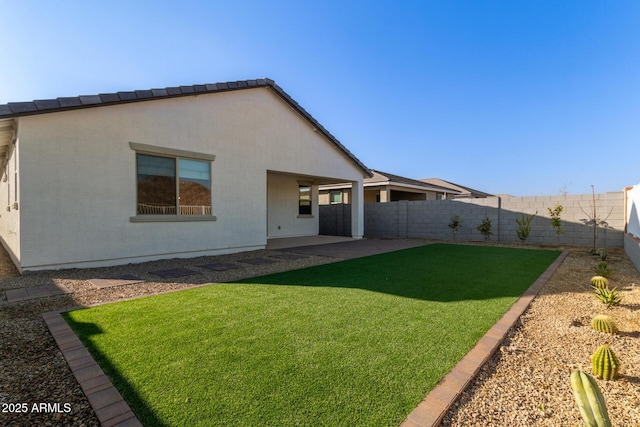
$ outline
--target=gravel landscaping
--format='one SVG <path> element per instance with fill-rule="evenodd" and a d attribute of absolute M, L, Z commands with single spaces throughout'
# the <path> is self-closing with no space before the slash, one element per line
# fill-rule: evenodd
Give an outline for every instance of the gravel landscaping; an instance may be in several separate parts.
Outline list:
<path fill-rule="evenodd" d="M 609 250 L 609 265 L 614 271 L 610 286 L 617 286 L 624 297 L 622 304 L 609 310 L 592 295 L 588 282 L 598 258 L 588 254 L 588 248 L 575 248 L 545 286 L 500 349 L 482 369 L 477 378 L 458 400 L 442 422 L 448 426 L 582 426 L 571 392 L 568 375 L 577 368 L 590 373 L 590 356 L 599 345 L 609 343 L 622 362 L 621 377 L 615 381 L 599 382 L 605 396 L 613 423 L 617 426 L 640 425 L 640 276 L 622 250 Z M 98 421 L 43 322 L 41 313 L 70 307 L 96 304 L 266 274 L 337 261 L 341 258 L 308 255 L 299 259 L 279 259 L 277 263 L 262 265 L 243 264 L 242 268 L 219 272 L 195 267 L 211 263 L 239 263 L 243 260 L 286 254 L 281 251 L 262 251 L 189 260 L 170 260 L 111 268 L 56 271 L 19 276 L 4 252 L 0 251 L 0 391 L 0 405 L 14 413 L 0 413 L 0 425 L 16 426 L 33 425 L 99 426 Z M 51 283 L 65 285 L 73 294 L 9 303 L 4 298 L 4 290 L 40 286 Z M 589 327 L 591 316 L 604 312 L 616 320 L 621 333 L 615 336 L 598 333 Z M 98 289 L 90 283 L 89 279 L 114 277 L 131 274 L 142 279 L 142 283 Z M 176 268 L 196 269 L 200 274 L 181 278 L 164 279 L 149 272 Z M 60 404 L 60 410 L 35 410 L 34 403 Z"/>
<path fill-rule="evenodd" d="M 575 370 L 591 373 L 590 356 L 601 344 L 609 344 L 621 362 L 621 377 L 613 381 L 598 381 L 604 395 L 613 426 L 640 426 L 640 275 L 622 249 L 609 250 L 608 264 L 614 271 L 609 287 L 617 286 L 624 298 L 620 306 L 609 309 L 594 296 L 588 281 L 594 274 L 591 270 L 600 259 L 589 254 L 587 248 L 572 249 L 569 256 L 543 288 L 498 351 L 481 370 L 476 379 L 457 401 L 442 422 L 443 426 L 583 426 L 572 393 L 569 380 L 570 373 Z M 593 316 L 600 313 L 612 316 L 621 331 L 618 335 L 604 334 L 591 329 L 590 322 Z"/>

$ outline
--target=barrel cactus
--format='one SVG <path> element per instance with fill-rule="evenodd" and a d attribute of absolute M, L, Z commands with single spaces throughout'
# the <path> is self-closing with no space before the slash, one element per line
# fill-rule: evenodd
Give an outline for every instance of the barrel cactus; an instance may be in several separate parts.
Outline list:
<path fill-rule="evenodd" d="M 589 427 L 611 427 L 611 423 L 604 398 L 594 378 L 583 372 L 575 371 L 570 375 L 570 380 L 575 400 L 578 406 L 580 413 L 585 425 Z"/>
<path fill-rule="evenodd" d="M 611 317 L 606 315 L 600 314 L 594 317 L 591 322 L 591 326 L 594 330 L 605 333 L 616 334 L 618 330 L 617 326 Z"/>
<path fill-rule="evenodd" d="M 592 356 L 592 368 L 594 375 L 606 381 L 614 379 L 617 377 L 620 363 L 618 359 L 608 345 L 601 345 Z"/>
<path fill-rule="evenodd" d="M 607 278 L 602 276 L 596 275 L 597 276 L 593 276 L 590 280 L 591 286 L 595 287 L 596 288 L 607 288 L 608 286 L 608 280 Z"/>

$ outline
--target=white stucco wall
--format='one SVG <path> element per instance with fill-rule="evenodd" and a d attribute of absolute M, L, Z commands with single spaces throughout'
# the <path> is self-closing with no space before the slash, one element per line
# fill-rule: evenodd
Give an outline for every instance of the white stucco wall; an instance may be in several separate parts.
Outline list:
<path fill-rule="evenodd" d="M 19 182 L 17 178 L 17 173 L 19 162 L 19 149 L 20 143 L 18 139 L 15 145 L 10 145 L 4 169 L 0 172 L 0 235 L 2 243 L 5 247 L 11 258 L 15 261 L 20 258 L 20 213 Z"/>
<path fill-rule="evenodd" d="M 638 184 L 626 191 L 627 200 L 626 201 L 626 222 L 627 232 L 640 239 L 640 184 Z"/>
<path fill-rule="evenodd" d="M 272 238 L 317 235 L 319 231 L 318 188 L 312 182 L 292 176 L 274 173 L 268 173 L 267 179 L 268 209 L 268 217 L 267 225 L 268 237 Z M 299 211 L 298 209 L 299 185 L 306 185 L 312 183 L 312 195 L 313 199 L 311 215 L 298 215 Z"/>
<path fill-rule="evenodd" d="M 267 236 L 267 170 L 299 174 L 306 177 L 327 177 L 362 182 L 363 172 L 268 88 L 244 90 L 22 117 L 19 120 L 21 192 L 21 263 L 24 270 L 118 264 L 163 258 L 194 256 L 238 251 L 265 247 Z M 136 213 L 136 157 L 129 142 L 193 151 L 217 156 L 212 166 L 212 213 L 218 220 L 210 222 L 169 222 L 139 223 L 129 221 Z M 317 220 L 314 230 L 284 223 L 286 230 L 317 235 Z M 297 190 L 293 200 L 297 214 Z M 279 183 L 272 190 L 279 191 Z"/>

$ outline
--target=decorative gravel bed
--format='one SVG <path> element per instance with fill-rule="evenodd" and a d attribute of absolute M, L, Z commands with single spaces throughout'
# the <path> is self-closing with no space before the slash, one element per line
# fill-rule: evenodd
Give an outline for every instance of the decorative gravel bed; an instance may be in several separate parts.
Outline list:
<path fill-rule="evenodd" d="M 599 345 L 609 343 L 622 362 L 621 378 L 608 382 L 600 381 L 614 426 L 640 425 L 640 276 L 622 250 L 609 250 L 609 265 L 614 271 L 610 286 L 618 286 L 624 298 L 621 305 L 609 310 L 592 295 L 588 282 L 598 258 L 588 254 L 585 248 L 570 249 L 570 255 L 552 277 L 496 354 L 482 369 L 477 378 L 456 402 L 443 421 L 445 426 L 582 426 L 569 383 L 569 373 L 577 368 L 590 373 L 590 356 Z M 277 263 L 262 265 L 243 264 L 243 268 L 220 271 L 193 267 L 213 263 L 234 263 L 245 259 L 271 257 L 284 253 L 276 251 L 263 251 L 191 260 L 171 260 L 103 269 L 68 270 L 18 276 L 4 252 L 0 250 L 0 291 L 56 283 L 65 285 L 73 294 L 12 303 L 0 300 L 0 403 L 4 409 L 14 411 L 0 413 L 0 425 L 14 426 L 39 425 L 99 426 L 98 421 L 43 322 L 40 313 L 81 305 L 88 305 L 154 294 L 216 282 L 227 281 L 337 261 L 337 258 L 313 256 L 297 259 L 279 259 Z M 591 316 L 604 312 L 615 319 L 620 329 L 620 335 L 610 336 L 593 331 L 589 325 Z M 87 280 L 131 274 L 146 281 L 138 284 L 96 289 Z M 180 268 L 196 269 L 200 274 L 181 278 L 163 279 L 149 272 Z"/>
<path fill-rule="evenodd" d="M 591 373 L 590 356 L 601 344 L 609 344 L 621 362 L 621 377 L 613 381 L 598 381 L 605 398 L 613 426 L 640 426 L 640 275 L 622 250 L 609 250 L 608 264 L 614 271 L 609 287 L 617 286 L 624 298 L 620 306 L 609 309 L 594 296 L 589 284 L 590 277 L 594 275 L 592 269 L 600 259 L 589 254 L 586 248 L 573 249 L 563 264 L 546 284 L 497 352 L 481 370 L 473 383 L 462 394 L 441 423 L 445 426 L 584 426 L 573 398 L 569 377 L 573 369 Z M 621 331 L 618 335 L 604 334 L 591 329 L 590 322 L 593 316 L 600 313 L 612 316 Z"/>

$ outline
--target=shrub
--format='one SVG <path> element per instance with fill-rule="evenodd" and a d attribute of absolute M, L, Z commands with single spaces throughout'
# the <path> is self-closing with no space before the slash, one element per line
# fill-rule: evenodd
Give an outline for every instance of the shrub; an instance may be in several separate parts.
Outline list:
<path fill-rule="evenodd" d="M 593 271 L 598 275 L 606 278 L 610 278 L 613 272 L 608 266 L 607 262 L 605 261 L 600 261 L 596 267 L 594 267 Z"/>
<path fill-rule="evenodd" d="M 488 241 L 489 237 L 493 234 L 491 230 L 492 224 L 491 225 L 491 220 L 489 217 L 485 217 L 482 222 L 477 228 L 477 230 L 481 232 L 483 234 L 485 241 Z"/>
<path fill-rule="evenodd" d="M 600 257 L 601 261 L 606 261 L 607 257 L 607 251 L 605 249 L 601 249 L 600 252 Z"/>
<path fill-rule="evenodd" d="M 528 215 L 522 214 L 521 219 L 515 219 L 516 223 L 518 224 L 517 235 L 520 240 L 524 243 L 528 238 L 530 234 L 531 223 L 538 212 L 537 211 L 532 215 Z"/>
<path fill-rule="evenodd" d="M 605 304 L 610 308 L 619 305 L 623 297 L 619 295 L 616 288 L 610 289 L 606 288 L 594 287 L 594 291 L 596 296 L 601 302 Z"/>

